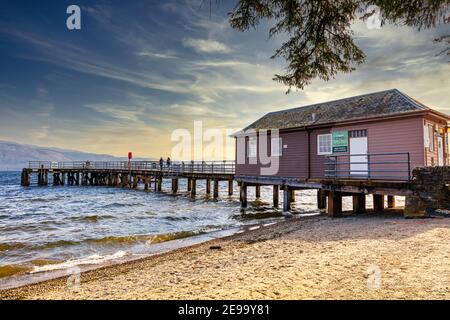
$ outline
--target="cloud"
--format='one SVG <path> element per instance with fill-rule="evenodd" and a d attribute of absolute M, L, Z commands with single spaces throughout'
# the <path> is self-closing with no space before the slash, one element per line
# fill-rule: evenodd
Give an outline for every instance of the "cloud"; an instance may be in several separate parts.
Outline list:
<path fill-rule="evenodd" d="M 141 51 L 134 53 L 138 56 L 143 57 L 147 57 L 163 59 L 174 59 L 178 58 L 174 55 L 169 53 L 159 53 L 148 51 Z"/>
<path fill-rule="evenodd" d="M 208 39 L 209 40 L 201 39 L 187 38 L 183 40 L 183 46 L 193 48 L 196 52 L 201 53 L 228 53 L 232 51 L 228 46 L 220 42 L 214 40 Z"/>

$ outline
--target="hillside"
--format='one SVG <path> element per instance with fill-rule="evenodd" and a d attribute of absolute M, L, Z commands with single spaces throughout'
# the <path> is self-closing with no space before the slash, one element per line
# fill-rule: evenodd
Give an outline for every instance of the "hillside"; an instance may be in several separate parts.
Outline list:
<path fill-rule="evenodd" d="M 125 158 L 120 158 L 105 154 L 99 154 L 82 152 L 78 151 L 55 148 L 41 147 L 37 146 L 20 144 L 12 142 L 0 141 L 0 171 L 5 171 L 20 170 L 28 165 L 28 161 L 42 161 L 46 160 L 57 161 L 84 161 L 88 160 L 95 161 L 112 161 L 125 160 Z"/>

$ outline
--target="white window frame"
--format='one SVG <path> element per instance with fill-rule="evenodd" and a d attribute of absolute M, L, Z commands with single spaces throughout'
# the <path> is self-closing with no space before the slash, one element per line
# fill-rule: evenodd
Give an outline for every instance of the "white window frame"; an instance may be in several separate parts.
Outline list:
<path fill-rule="evenodd" d="M 250 158 L 256 158 L 257 156 L 257 138 L 256 136 L 254 137 L 249 137 L 247 144 L 247 157 Z"/>
<path fill-rule="evenodd" d="M 424 126 L 424 140 L 425 148 L 428 148 L 428 151 L 433 152 L 437 151 L 436 150 L 435 139 L 435 126 L 432 124 L 426 122 Z"/>
<path fill-rule="evenodd" d="M 282 142 L 282 138 L 278 137 L 279 138 L 271 138 L 271 156 L 280 157 L 282 156 L 282 149 L 283 147 Z M 274 147 L 276 145 L 278 145 L 278 150 L 275 150 Z M 278 152 L 275 152 L 276 151 Z"/>
<path fill-rule="evenodd" d="M 329 134 L 321 134 L 317 136 L 317 154 L 320 155 L 330 155 L 333 153 L 332 150 L 332 135 L 331 133 Z M 329 137 L 330 149 L 330 151 L 321 151 L 321 146 L 320 142 L 322 137 Z"/>

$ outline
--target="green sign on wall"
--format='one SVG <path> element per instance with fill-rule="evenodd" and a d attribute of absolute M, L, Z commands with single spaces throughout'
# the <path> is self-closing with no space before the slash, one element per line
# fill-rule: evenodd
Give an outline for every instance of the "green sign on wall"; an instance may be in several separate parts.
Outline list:
<path fill-rule="evenodd" d="M 348 131 L 337 131 L 332 133 L 332 152 L 335 153 L 347 153 L 348 151 Z"/>

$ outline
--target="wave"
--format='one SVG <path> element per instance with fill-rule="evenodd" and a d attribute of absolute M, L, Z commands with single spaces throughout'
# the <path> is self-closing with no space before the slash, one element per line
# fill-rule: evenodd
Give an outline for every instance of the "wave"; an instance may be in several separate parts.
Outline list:
<path fill-rule="evenodd" d="M 162 234 L 150 235 L 139 235 L 117 236 L 111 236 L 95 239 L 89 239 L 85 241 L 89 243 L 102 244 L 116 245 L 114 244 L 125 244 L 142 243 L 151 244 L 164 242 L 188 237 L 198 235 L 205 233 L 204 231 L 182 231 L 176 232 Z"/>
<path fill-rule="evenodd" d="M 4 243 L 0 243 L 0 252 L 1 252 L 18 249 L 24 248 L 26 246 L 22 243 L 8 243 L 10 244 Z"/>
<path fill-rule="evenodd" d="M 40 244 L 13 243 L 11 244 L 0 244 L 0 252 L 19 249 L 26 249 L 32 251 L 37 250 L 37 251 L 41 250 L 59 248 L 86 244 L 99 245 L 108 245 L 112 246 L 117 245 L 131 245 L 140 243 L 147 244 L 154 244 L 189 237 L 203 234 L 207 232 L 205 229 L 195 231 L 185 231 L 166 233 L 162 234 L 142 235 L 111 236 L 99 238 L 93 238 L 79 241 L 67 240 L 61 240 Z"/>
<path fill-rule="evenodd" d="M 41 266 L 37 266 L 33 267 L 30 273 L 36 273 L 64 269 L 68 269 L 84 265 L 90 265 L 101 264 L 110 261 L 114 260 L 119 259 L 127 255 L 126 251 L 119 251 L 115 253 L 108 255 L 100 255 L 96 254 L 84 258 L 67 260 L 67 261 L 60 263 L 43 265 Z"/>
<path fill-rule="evenodd" d="M 4 266 L 0 266 L 0 278 L 6 277 L 18 274 L 22 274 L 33 271 L 32 270 L 32 268 L 30 267 L 19 265 L 2 265 Z"/>

